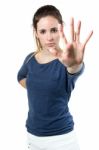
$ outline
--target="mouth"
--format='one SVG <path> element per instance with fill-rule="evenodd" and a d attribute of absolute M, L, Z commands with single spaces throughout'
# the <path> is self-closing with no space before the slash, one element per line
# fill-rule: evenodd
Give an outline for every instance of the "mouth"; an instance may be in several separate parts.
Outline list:
<path fill-rule="evenodd" d="M 46 46 L 51 47 L 55 46 L 55 43 L 47 43 Z"/>

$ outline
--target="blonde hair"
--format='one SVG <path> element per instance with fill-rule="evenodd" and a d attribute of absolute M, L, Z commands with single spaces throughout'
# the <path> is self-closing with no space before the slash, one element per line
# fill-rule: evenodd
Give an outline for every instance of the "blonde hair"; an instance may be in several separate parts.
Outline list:
<path fill-rule="evenodd" d="M 35 38 L 36 42 L 35 40 L 37 48 L 36 52 L 40 52 L 42 49 L 42 48 L 41 44 L 39 40 L 35 35 Z"/>

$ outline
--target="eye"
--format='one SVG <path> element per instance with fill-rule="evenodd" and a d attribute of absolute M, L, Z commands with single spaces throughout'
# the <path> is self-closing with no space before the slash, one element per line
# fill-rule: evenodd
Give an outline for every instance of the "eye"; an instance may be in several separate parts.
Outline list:
<path fill-rule="evenodd" d="M 56 28 L 52 28 L 51 31 L 53 33 L 55 33 L 59 30 Z"/>
<path fill-rule="evenodd" d="M 42 34 L 45 34 L 46 30 L 44 29 L 40 30 L 41 35 Z"/>

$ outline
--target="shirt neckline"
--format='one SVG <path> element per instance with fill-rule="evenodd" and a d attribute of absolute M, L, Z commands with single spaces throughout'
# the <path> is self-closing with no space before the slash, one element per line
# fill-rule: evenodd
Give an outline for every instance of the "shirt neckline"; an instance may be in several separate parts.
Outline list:
<path fill-rule="evenodd" d="M 39 63 L 35 57 L 36 56 L 33 56 L 34 60 L 36 63 L 36 64 L 41 65 L 47 65 L 52 63 L 58 60 L 58 58 L 52 60 L 46 63 Z"/>

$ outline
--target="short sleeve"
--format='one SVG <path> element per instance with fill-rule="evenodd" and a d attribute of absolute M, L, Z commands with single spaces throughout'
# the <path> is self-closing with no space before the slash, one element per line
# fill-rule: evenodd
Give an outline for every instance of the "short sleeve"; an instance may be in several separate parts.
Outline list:
<path fill-rule="evenodd" d="M 85 67 L 84 62 L 82 66 L 82 67 L 79 72 L 75 73 L 76 74 L 71 74 L 67 72 L 68 84 L 68 90 L 71 94 L 71 92 L 74 88 L 75 87 L 75 83 L 78 78 L 83 72 Z"/>
<path fill-rule="evenodd" d="M 17 77 L 18 82 L 23 79 L 27 77 L 28 69 L 27 65 L 28 61 L 31 57 L 33 54 L 34 53 L 30 53 L 25 59 L 21 67 L 18 72 Z"/>

